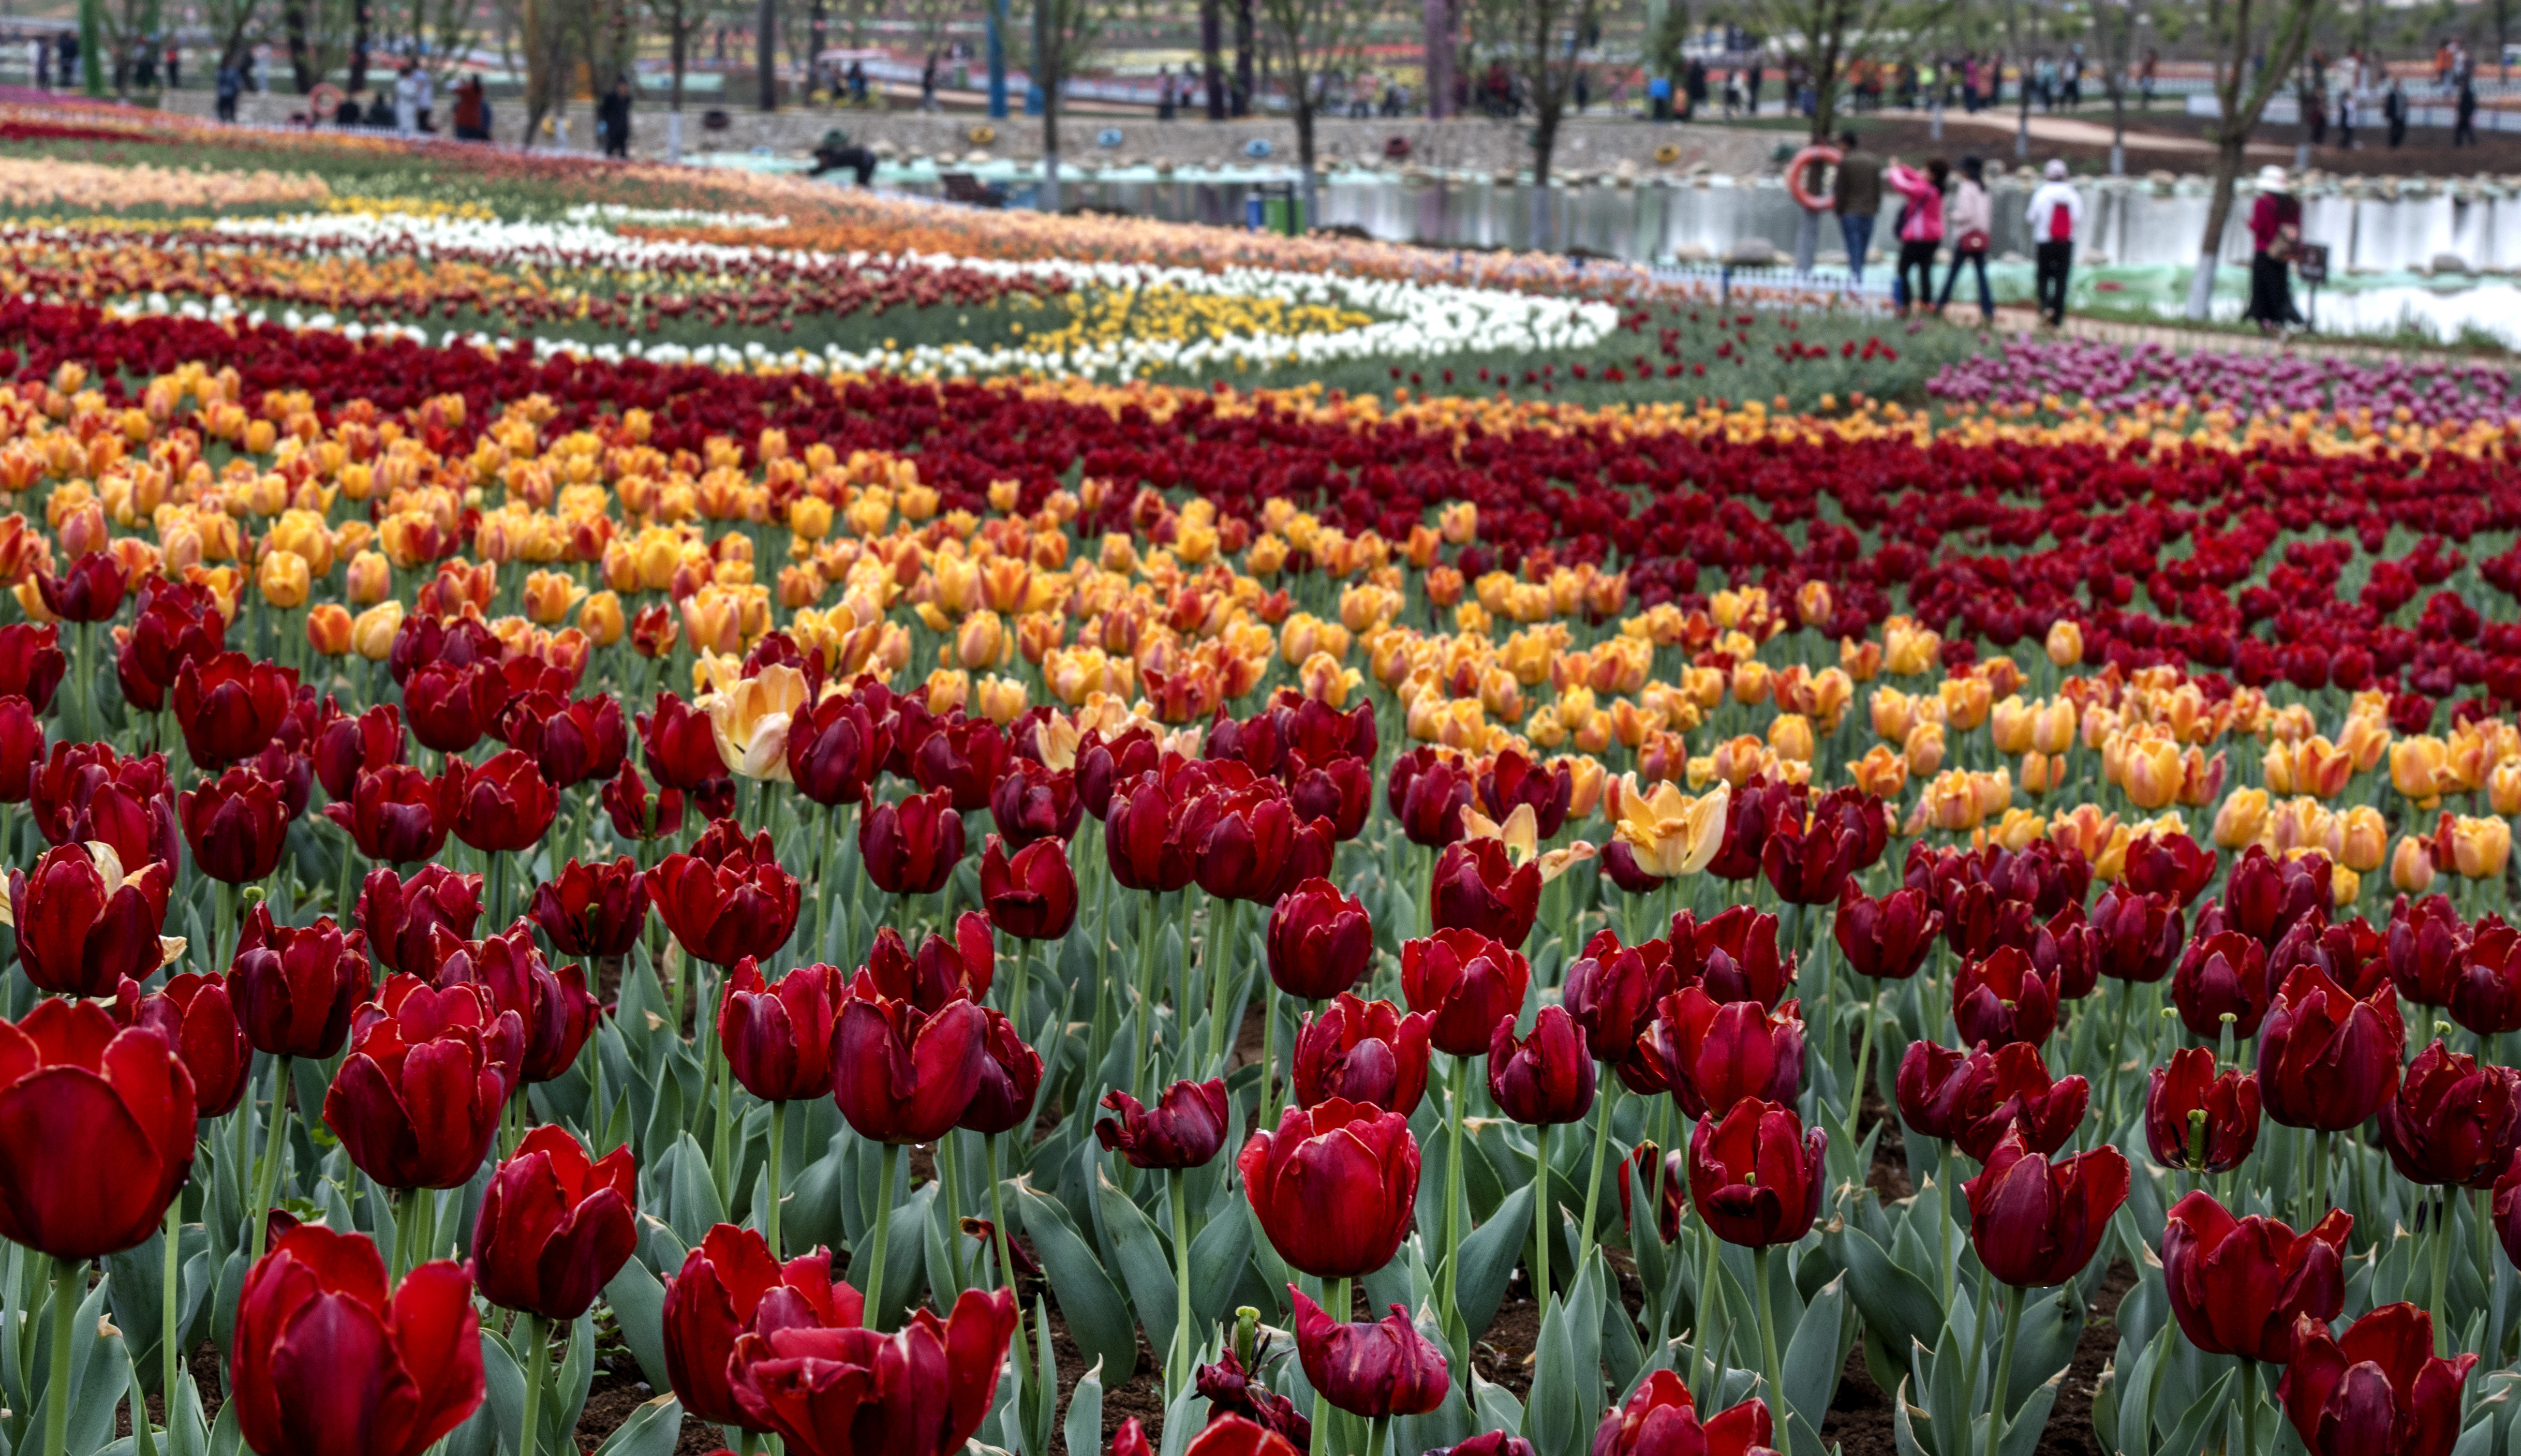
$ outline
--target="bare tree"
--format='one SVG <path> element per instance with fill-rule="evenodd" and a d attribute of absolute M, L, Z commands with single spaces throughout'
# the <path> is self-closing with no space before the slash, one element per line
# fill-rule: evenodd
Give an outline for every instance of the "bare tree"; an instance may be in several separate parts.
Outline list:
<path fill-rule="evenodd" d="M 295 81 L 300 95 L 307 94 L 336 71 L 347 68 L 349 76 L 346 89 L 354 94 L 365 86 L 366 0 L 286 0 L 282 20 Z"/>
<path fill-rule="evenodd" d="M 1949 7 L 1948 0 L 1758 0 L 1750 6 L 1752 27 L 1772 38 L 1790 66 L 1798 66 L 1814 98 L 1810 136 L 1816 142 L 1826 142 L 1839 128 L 1838 110 L 1852 64 L 1861 51 L 1879 47 L 1885 37 L 1923 31 L 1936 25 Z"/>
<path fill-rule="evenodd" d="M 1296 131 L 1303 217 L 1308 227 L 1316 217 L 1315 120 L 1321 110 L 1332 101 L 1329 88 L 1350 71 L 1371 30 L 1385 17 L 1381 0 L 1259 0 L 1266 41 L 1285 87 Z"/>
<path fill-rule="evenodd" d="M 2186 317 L 2195 322 L 2207 318 L 2223 236 L 2229 218 L 2249 138 L 2271 96 L 2301 62 L 2322 0 L 2208 0 L 2207 23 L 2214 48 L 2214 86 L 2219 108 L 2212 134 L 2217 144 L 2216 168 L 2209 211 L 2186 305 Z M 2260 33 L 2254 10 L 2265 12 L 2270 23 Z"/>
<path fill-rule="evenodd" d="M 1103 0 L 1033 0 L 1031 79 L 1042 98 L 1043 209 L 1056 213 L 1060 206 L 1060 145 L 1059 120 L 1062 95 L 1068 79 L 1097 46 L 1106 16 Z"/>
<path fill-rule="evenodd" d="M 1597 28 L 1600 0 L 1524 0 L 1518 8 L 1515 46 L 1535 122 L 1531 137 L 1533 156 L 1532 247 L 1549 249 L 1555 229 L 1548 183 L 1558 132 L 1582 61 L 1581 56 Z"/>
<path fill-rule="evenodd" d="M 669 62 L 668 121 L 669 152 L 679 159 L 681 115 L 685 97 L 685 83 L 693 43 L 713 16 L 709 0 L 645 0 L 650 18 L 666 39 Z"/>
<path fill-rule="evenodd" d="M 2138 0 L 2095 0 L 2089 9 L 2103 83 L 2111 106 L 2113 134 L 2110 158 L 2110 173 L 2115 176 L 2125 175 L 2126 82 L 2133 62 L 2133 38 L 2138 23 Z"/>
<path fill-rule="evenodd" d="M 218 66 L 243 65 L 251 48 L 264 37 L 266 27 L 261 14 L 262 0 L 205 0 L 204 11 L 205 22 L 218 57 Z"/>

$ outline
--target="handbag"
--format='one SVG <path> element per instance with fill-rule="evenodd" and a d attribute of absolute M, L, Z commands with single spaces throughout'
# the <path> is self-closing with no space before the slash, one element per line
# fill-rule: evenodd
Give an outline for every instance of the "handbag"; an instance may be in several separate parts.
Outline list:
<path fill-rule="evenodd" d="M 1988 231 L 1980 229 L 1973 229 L 1961 234 L 1955 244 L 1955 250 L 1963 253 L 1976 252 L 1983 252 L 1989 250 L 1992 241 Z"/>

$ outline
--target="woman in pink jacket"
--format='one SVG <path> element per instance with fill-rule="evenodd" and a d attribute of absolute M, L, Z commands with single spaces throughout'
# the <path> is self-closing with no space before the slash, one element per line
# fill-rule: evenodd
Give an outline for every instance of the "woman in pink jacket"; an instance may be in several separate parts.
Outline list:
<path fill-rule="evenodd" d="M 1924 173 L 1896 161 L 1884 171 L 1884 181 L 1902 196 L 1904 205 L 1899 232 L 1901 243 L 1897 273 L 1903 313 L 1930 309 L 1934 296 L 1932 266 L 1944 236 L 1943 191 L 1949 175 L 1949 167 L 1941 158 L 1930 160 Z"/>

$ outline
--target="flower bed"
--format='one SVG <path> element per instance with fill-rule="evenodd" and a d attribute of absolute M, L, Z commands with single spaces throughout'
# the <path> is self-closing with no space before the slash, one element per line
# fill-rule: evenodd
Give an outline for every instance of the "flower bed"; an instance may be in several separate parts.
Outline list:
<path fill-rule="evenodd" d="M 2202 350 L 2181 354 L 2156 343 L 2125 348 L 2091 341 L 2011 341 L 1995 351 L 1945 366 L 1926 385 L 1929 395 L 1948 402 L 2015 408 L 2050 405 L 2087 406 L 2106 413 L 2182 407 L 2249 415 L 2308 413 L 2455 429 L 2481 422 L 2498 426 L 2521 410 L 2511 370 L 2489 363 L 2361 363 L 2340 357 L 2244 355 Z"/>

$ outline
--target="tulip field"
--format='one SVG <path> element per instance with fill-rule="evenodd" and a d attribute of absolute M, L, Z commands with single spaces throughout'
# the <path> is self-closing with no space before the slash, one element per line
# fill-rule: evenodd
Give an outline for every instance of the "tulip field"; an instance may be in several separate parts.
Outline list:
<path fill-rule="evenodd" d="M 768 176 L 445 153 L 380 140 L 217 131 L 117 112 L 0 111 L 0 1452 L 28 1456 L 2513 1456 L 2521 1451 L 2521 414 L 2496 370 L 2200 362 L 1709 298 L 1622 266 L 948 208 Z"/>

